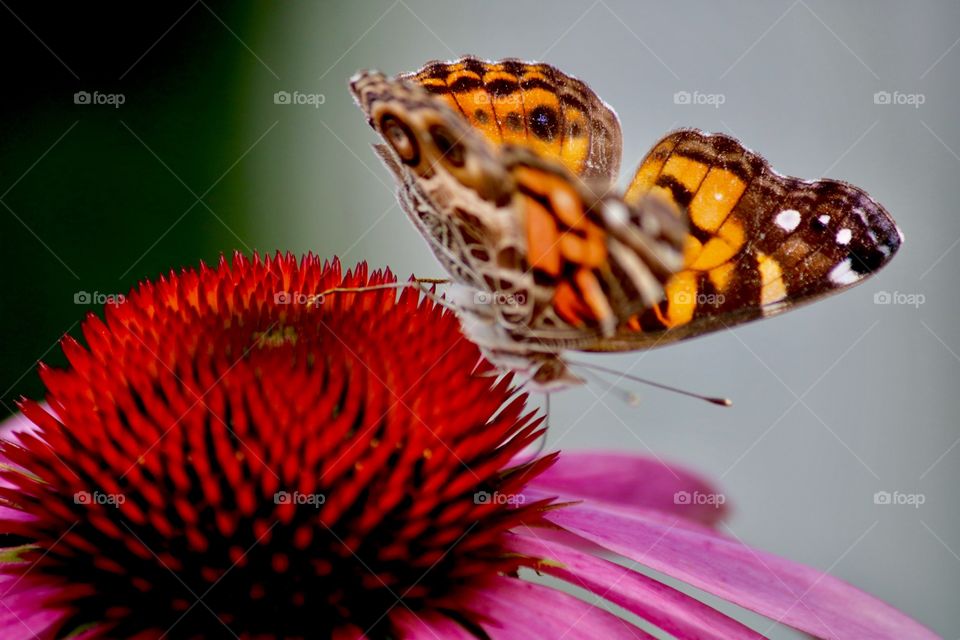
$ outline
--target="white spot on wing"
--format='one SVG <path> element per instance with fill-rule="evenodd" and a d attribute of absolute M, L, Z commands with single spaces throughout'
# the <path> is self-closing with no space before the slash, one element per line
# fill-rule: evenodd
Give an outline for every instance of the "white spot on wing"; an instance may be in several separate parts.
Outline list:
<path fill-rule="evenodd" d="M 716 201 L 721 201 L 724 199 L 724 195 L 722 192 L 718 191 L 714 193 L 714 197 Z"/>
<path fill-rule="evenodd" d="M 847 228 L 842 228 L 836 235 L 836 243 L 843 245 L 847 245 L 851 241 L 852 237 L 852 231 Z"/>
<path fill-rule="evenodd" d="M 775 219 L 776 224 L 787 232 L 791 232 L 796 229 L 800 222 L 801 218 L 800 214 L 797 210 L 791 209 L 787 209 L 778 213 Z"/>
<path fill-rule="evenodd" d="M 850 285 L 860 280 L 863 276 L 852 269 L 852 258 L 848 258 L 840 263 L 831 270 L 828 275 L 830 281 L 835 284 L 840 285 Z"/>
<path fill-rule="evenodd" d="M 826 225 L 830 222 L 830 218 L 831 219 L 829 215 L 823 214 L 824 215 L 820 215 L 818 219 L 821 224 Z"/>

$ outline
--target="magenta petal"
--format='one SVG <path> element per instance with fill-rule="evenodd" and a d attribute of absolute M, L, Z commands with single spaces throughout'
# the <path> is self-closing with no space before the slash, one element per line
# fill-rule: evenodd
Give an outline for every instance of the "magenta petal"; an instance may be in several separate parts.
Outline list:
<path fill-rule="evenodd" d="M 513 578 L 501 578 L 485 588 L 475 590 L 469 597 L 472 608 L 481 615 L 479 620 L 492 639 L 522 640 L 533 639 L 554 640 L 561 638 L 568 640 L 583 640 L 627 638 L 653 638 L 649 634 L 611 613 L 555 589 Z"/>
<path fill-rule="evenodd" d="M 749 547 L 711 532 L 699 531 L 680 526 L 672 527 L 661 522 L 581 504 L 545 512 L 546 519 L 612 551 L 753 611 L 816 636 L 834 638 L 910 639 L 937 638 L 931 631 L 885 603 L 834 577 L 816 570 Z"/>
<path fill-rule="evenodd" d="M 52 638 L 56 628 L 62 621 L 65 612 L 59 610 L 43 608 L 39 604 L 50 592 L 46 589 L 19 590 L 15 587 L 11 588 L 10 581 L 6 581 L 0 588 L 0 638 L 7 640 L 31 640 L 35 638 L 43 639 Z"/>
<path fill-rule="evenodd" d="M 28 433 L 35 433 L 38 429 L 37 425 L 19 412 L 0 422 L 0 440 L 20 444 L 19 434 Z M 20 510 L 11 508 L 0 503 L 0 521 L 28 521 L 36 519 L 36 516 Z M 0 467 L 5 465 L 9 468 L 22 469 L 11 464 L 0 452 Z M 7 480 L 0 476 L 0 487 L 9 487 L 14 486 Z M 45 410 L 50 411 L 44 404 Z"/>
<path fill-rule="evenodd" d="M 474 636 L 453 620 L 434 612 L 422 612 L 414 613 L 404 607 L 398 605 L 390 614 L 390 618 L 403 640 L 476 640 Z"/>
<path fill-rule="evenodd" d="M 1 505 L 0 503 L 0 522 L 10 522 L 14 521 L 29 522 L 37 520 L 36 516 L 27 512 Z M 4 484 L 2 480 L 0 480 L 0 487 Z"/>
<path fill-rule="evenodd" d="M 0 422 L 0 439 L 18 444 L 22 443 L 18 434 L 37 432 L 38 426 L 21 413 L 19 412 Z M 0 453 L 0 465 L 9 464 L 6 458 Z M 0 478 L 0 486 L 10 486 L 8 482 Z"/>
<path fill-rule="evenodd" d="M 29 425 L 33 424 L 30 420 L 25 417 L 22 413 L 18 412 L 0 422 L 0 438 L 4 437 L 9 432 L 25 428 Z"/>
<path fill-rule="evenodd" d="M 18 413 L 0 422 L 0 440 L 6 440 L 14 442 L 19 442 L 13 432 L 20 433 L 35 430 L 36 426 L 21 413 Z M 0 503 L 0 521 L 20 520 L 25 521 L 33 519 L 36 517 L 27 513 L 5 506 Z M 13 486 L 6 480 L 0 477 L 0 487 L 8 487 Z M 0 453 L 0 466 L 5 464 L 9 465 L 6 458 Z"/>
<path fill-rule="evenodd" d="M 4 439 L 16 441 L 18 440 L 11 435 L 15 432 L 32 432 L 37 430 L 37 426 L 20 412 L 19 412 L 0 422 L 0 439 Z"/>
<path fill-rule="evenodd" d="M 704 639 L 763 639 L 761 635 L 742 624 L 683 593 L 644 575 L 603 559 L 540 538 L 536 530 L 516 531 L 525 535 L 512 535 L 506 545 L 510 550 L 521 554 L 547 560 L 538 570 L 591 591 L 637 615 L 681 640 L 697 638 Z M 550 561 L 560 562 L 564 566 L 553 565 Z"/>
<path fill-rule="evenodd" d="M 608 452 L 569 452 L 563 451 L 553 466 L 530 482 L 530 487 L 548 493 L 557 493 L 565 497 L 589 499 L 626 507 L 652 508 L 712 526 L 722 519 L 726 512 L 725 500 L 720 492 L 707 481 L 695 473 L 657 459 L 637 455 Z"/>

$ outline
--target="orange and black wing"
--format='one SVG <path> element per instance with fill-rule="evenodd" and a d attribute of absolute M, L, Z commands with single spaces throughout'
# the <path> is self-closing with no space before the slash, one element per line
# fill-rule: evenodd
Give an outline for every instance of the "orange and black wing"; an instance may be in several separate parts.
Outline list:
<path fill-rule="evenodd" d="M 758 155 L 728 136 L 683 129 L 665 136 L 644 158 L 625 195 L 626 202 L 636 202 L 645 197 L 659 197 L 689 212 L 689 232 L 684 249 L 684 268 L 667 280 L 664 300 L 639 315 L 631 326 L 621 328 L 616 337 L 590 346 L 588 350 L 630 350 L 713 331 L 756 318 L 770 316 L 851 286 L 885 265 L 897 251 L 903 238 L 889 213 L 862 190 L 845 182 L 830 180 L 807 181 L 778 174 Z"/>
<path fill-rule="evenodd" d="M 526 62 L 510 59 L 493 62 L 465 56 L 457 61 L 428 63 L 420 71 L 400 77 L 415 82 L 442 99 L 492 142 L 529 147 L 541 157 L 559 161 L 572 173 L 589 182 L 599 182 L 609 186 L 618 177 L 622 142 L 619 122 L 614 112 L 587 85 L 547 64 Z"/>
<path fill-rule="evenodd" d="M 683 244 L 687 229 L 684 217 L 668 202 L 652 198 L 631 205 L 614 195 L 598 196 L 574 181 L 564 168 L 514 148 L 506 148 L 505 159 L 516 184 L 515 206 L 525 239 L 526 254 L 523 269 L 532 272 L 537 286 L 550 293 L 548 304 L 537 312 L 529 326 L 531 338 L 547 342 L 571 340 L 590 335 L 612 336 L 618 328 L 638 313 L 653 306 L 664 297 L 663 285 L 683 264 Z"/>

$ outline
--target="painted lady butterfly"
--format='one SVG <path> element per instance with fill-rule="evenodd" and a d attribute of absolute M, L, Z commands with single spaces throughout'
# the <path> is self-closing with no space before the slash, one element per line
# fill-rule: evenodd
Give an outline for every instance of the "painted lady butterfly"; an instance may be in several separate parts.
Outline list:
<path fill-rule="evenodd" d="M 670 133 L 649 151 L 623 195 L 613 191 L 622 155 L 618 116 L 583 83 L 548 65 L 511 60 L 492 62 L 466 57 L 453 62 L 431 62 L 415 73 L 391 77 L 372 71 L 358 73 L 351 81 L 353 96 L 385 143 L 374 147 L 395 176 L 401 205 L 455 282 L 450 295 L 466 333 L 500 368 L 529 371 L 534 381 L 547 389 L 575 381 L 563 358 L 563 351 L 625 351 L 645 349 L 775 314 L 850 287 L 888 263 L 903 239 L 892 217 L 860 188 L 835 180 L 808 181 L 776 174 L 765 160 L 729 136 L 685 129 Z"/>

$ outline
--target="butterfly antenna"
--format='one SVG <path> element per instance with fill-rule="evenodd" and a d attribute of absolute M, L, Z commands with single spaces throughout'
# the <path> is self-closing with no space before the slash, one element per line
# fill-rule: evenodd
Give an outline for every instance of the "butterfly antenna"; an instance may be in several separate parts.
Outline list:
<path fill-rule="evenodd" d="M 591 371 L 586 370 L 581 372 L 584 377 L 592 381 L 605 388 L 610 392 L 619 397 L 622 401 L 631 406 L 638 406 L 641 400 L 637 394 L 629 390 L 592 373 Z"/>
<path fill-rule="evenodd" d="M 580 362 L 575 362 L 567 361 L 570 365 L 593 370 L 611 375 L 615 375 L 638 383 L 643 384 L 682 395 L 702 400 L 718 406 L 732 406 L 732 402 L 729 398 L 712 397 L 681 389 L 629 374 L 598 365 L 591 364 Z"/>

